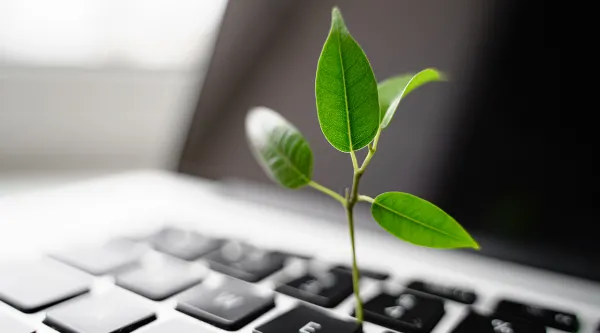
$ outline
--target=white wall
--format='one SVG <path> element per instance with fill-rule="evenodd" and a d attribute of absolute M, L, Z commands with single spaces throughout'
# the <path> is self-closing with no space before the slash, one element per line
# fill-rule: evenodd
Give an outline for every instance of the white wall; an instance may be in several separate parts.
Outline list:
<path fill-rule="evenodd" d="M 0 172 L 23 172 L 85 170 L 120 170 L 136 168 L 169 168 L 175 165 L 182 139 L 187 130 L 187 122 L 195 102 L 201 70 L 186 71 L 114 70 L 9 68 L 0 68 Z"/>
<path fill-rule="evenodd" d="M 172 168 L 176 164 L 182 139 L 187 131 L 187 121 L 194 106 L 200 80 L 211 54 L 227 0 L 55 0 L 0 0 L 0 178 L 8 178 L 15 173 L 35 174 L 52 173 L 103 173 L 135 168 Z"/>

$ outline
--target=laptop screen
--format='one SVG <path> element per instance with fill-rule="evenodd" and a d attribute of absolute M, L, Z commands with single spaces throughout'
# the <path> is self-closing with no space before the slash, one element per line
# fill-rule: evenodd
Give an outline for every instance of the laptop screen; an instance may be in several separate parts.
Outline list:
<path fill-rule="evenodd" d="M 370 2 L 338 1 L 349 28 L 369 57 L 378 80 L 403 72 L 413 72 L 430 66 L 446 71 L 451 81 L 420 88 L 403 101 L 391 127 L 382 134 L 378 152 L 361 184 L 361 192 L 372 196 L 391 190 L 410 192 L 432 201 L 454 216 L 480 240 L 483 254 L 600 281 L 600 243 L 595 232 L 594 197 L 598 184 L 592 161 L 598 146 L 589 125 L 583 122 L 576 111 L 560 108 L 560 47 L 562 40 L 548 8 L 537 2 L 464 0 L 460 1 L 390 2 Z M 328 31 L 330 10 L 334 3 L 327 1 L 299 4 L 295 2 L 262 0 L 262 5 L 246 9 L 242 3 L 231 2 L 225 16 L 220 38 L 199 101 L 180 164 L 181 172 L 216 179 L 240 179 L 269 184 L 269 180 L 252 158 L 245 141 L 244 118 L 249 107 L 264 105 L 280 112 L 305 134 L 315 155 L 315 179 L 340 192 L 349 185 L 351 174 L 348 156 L 333 149 L 322 136 L 317 120 L 314 96 L 314 75 L 319 54 Z M 358 221 L 366 225 L 374 221 Z"/>
<path fill-rule="evenodd" d="M 486 252 L 516 261 L 559 270 L 598 280 L 600 276 L 599 263 L 600 243 L 595 234 L 596 216 L 594 198 L 598 188 L 598 177 L 593 170 L 592 153 L 598 149 L 598 140 L 592 136 L 591 126 L 583 121 L 578 112 L 560 105 L 560 58 L 561 34 L 555 34 L 552 29 L 558 29 L 544 14 L 542 8 L 527 3 L 510 8 L 503 30 L 487 39 L 493 43 L 487 53 L 483 53 L 481 71 L 473 77 L 473 91 L 464 102 L 463 117 L 459 125 L 459 133 L 447 159 L 446 169 L 438 192 L 440 205 L 448 208 L 467 228 L 479 231 L 482 237 L 489 237 L 493 246 Z"/>

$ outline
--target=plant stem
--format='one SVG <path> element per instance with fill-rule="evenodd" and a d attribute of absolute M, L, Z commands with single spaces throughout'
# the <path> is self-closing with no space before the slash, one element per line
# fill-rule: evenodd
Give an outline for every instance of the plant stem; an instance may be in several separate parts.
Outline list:
<path fill-rule="evenodd" d="M 351 241 L 352 257 L 352 277 L 354 293 L 356 301 L 355 311 L 355 315 L 359 324 L 363 325 L 362 324 L 364 320 L 363 303 L 360 294 L 359 282 L 360 274 L 357 263 L 356 257 L 355 236 L 354 225 L 353 212 L 353 208 L 347 205 L 346 210 L 349 226 L 350 237 Z"/>
<path fill-rule="evenodd" d="M 334 191 L 318 183 L 311 180 L 308 185 L 321 192 L 326 194 L 330 196 L 339 202 L 343 205 L 346 206 L 346 199 Z"/>
<path fill-rule="evenodd" d="M 377 148 L 378 142 L 382 132 L 382 128 L 380 127 L 370 147 L 369 146 L 370 150 L 373 150 L 373 153 Z"/>
<path fill-rule="evenodd" d="M 358 266 L 356 257 L 355 234 L 353 211 L 355 205 L 358 200 L 358 190 L 360 179 L 364 171 L 362 167 L 355 171 L 353 177 L 352 189 L 347 194 L 347 199 L 346 210 L 348 219 L 352 253 L 352 272 L 353 286 L 356 302 L 355 314 L 358 322 L 362 325 L 364 320 L 363 303 L 361 298 L 359 285 L 360 273 Z"/>
<path fill-rule="evenodd" d="M 357 262 L 356 251 L 355 232 L 353 212 L 354 207 L 358 201 L 364 201 L 373 203 L 374 199 L 364 195 L 359 195 L 358 191 L 360 180 L 371 160 L 376 152 L 378 140 L 381 133 L 381 128 L 380 128 L 373 141 L 368 147 L 369 151 L 365 159 L 359 168 L 358 163 L 354 150 L 350 152 L 354 171 L 352 186 L 350 190 L 346 189 L 346 193 L 345 198 L 333 191 L 313 181 L 308 182 L 310 186 L 330 196 L 342 204 L 346 211 L 348 222 L 350 236 L 352 255 L 352 273 L 353 289 L 356 301 L 355 315 L 358 322 L 361 326 L 364 321 L 364 316 L 363 303 L 360 294 L 360 273 Z"/>
<path fill-rule="evenodd" d="M 374 201 L 374 199 L 366 195 L 359 195 L 358 197 L 358 201 L 360 201 L 367 202 L 372 204 Z"/>
<path fill-rule="evenodd" d="M 376 153 L 378 141 L 381 133 L 381 128 L 380 128 L 377 133 L 372 143 L 368 145 L 368 153 L 360 168 L 357 171 L 355 167 L 355 172 L 360 172 L 360 174 L 364 173 L 371 160 L 375 154 Z"/>
<path fill-rule="evenodd" d="M 364 318 L 363 303 L 360 294 L 359 284 L 360 274 L 356 257 L 355 234 L 353 211 L 354 207 L 359 200 L 373 202 L 372 198 L 365 196 L 360 196 L 358 192 L 360 180 L 371 160 L 376 152 L 377 145 L 381 130 L 380 128 L 373 142 L 368 147 L 369 150 L 367 155 L 360 168 L 357 167 L 356 158 L 353 151 L 351 153 L 354 169 L 352 187 L 350 191 L 346 193 L 346 202 L 345 206 L 348 220 L 352 252 L 352 269 L 353 287 L 356 300 L 356 306 L 355 313 L 358 323 L 362 325 Z"/>
<path fill-rule="evenodd" d="M 358 164 L 358 163 L 355 152 L 353 151 L 354 150 L 350 151 L 350 154 L 352 162 L 353 168 L 355 172 L 359 169 Z"/>

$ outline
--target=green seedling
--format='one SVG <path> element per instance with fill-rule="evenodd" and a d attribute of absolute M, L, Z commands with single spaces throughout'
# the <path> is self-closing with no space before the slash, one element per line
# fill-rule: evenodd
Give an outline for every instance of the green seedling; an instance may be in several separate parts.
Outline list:
<path fill-rule="evenodd" d="M 370 204 L 373 218 L 384 229 L 401 240 L 420 246 L 442 249 L 467 248 L 479 249 L 479 245 L 455 219 L 430 202 L 408 193 L 398 192 L 388 192 L 380 194 L 374 198 L 359 193 L 360 180 L 376 153 L 379 140 L 384 130 L 388 128 L 401 102 L 410 92 L 427 83 L 445 80 L 445 76 L 436 69 L 426 69 L 415 74 L 406 74 L 390 78 L 378 84 L 367 57 L 359 45 L 350 34 L 338 9 L 333 8 L 331 29 L 322 50 L 317 67 L 315 85 L 317 115 L 323 135 L 334 148 L 350 155 L 353 169 L 352 185 L 342 195 L 320 184 L 313 180 L 313 154 L 305 137 L 291 124 L 276 112 L 266 108 L 255 108 L 248 113 L 246 120 L 247 137 L 254 155 L 267 174 L 283 187 L 294 189 L 309 186 L 330 196 L 342 205 L 347 215 L 352 252 L 352 270 L 354 293 L 356 300 L 355 316 L 361 325 L 364 319 L 363 306 L 359 289 L 359 271 L 356 258 L 355 235 L 353 212 L 355 205 L 360 202 Z M 360 164 L 355 152 L 364 148 L 368 149 L 366 157 Z"/>

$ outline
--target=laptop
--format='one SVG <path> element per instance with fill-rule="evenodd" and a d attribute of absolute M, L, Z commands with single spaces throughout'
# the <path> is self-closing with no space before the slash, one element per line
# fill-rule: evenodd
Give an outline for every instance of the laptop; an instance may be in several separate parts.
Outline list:
<path fill-rule="evenodd" d="M 560 112 L 559 37 L 552 34 L 543 6 L 532 2 L 501 1 L 339 2 L 349 27 L 371 59 L 377 79 L 434 66 L 447 72 L 451 81 L 423 88 L 407 98 L 388 136 L 384 138 L 360 190 L 371 195 L 390 190 L 408 191 L 435 202 L 464 225 L 482 246 L 481 251 L 442 251 L 411 246 L 388 235 L 373 221 L 366 206 L 357 206 L 357 249 L 366 319 L 362 328 L 353 320 L 354 302 L 350 272 L 350 246 L 343 211 L 327 198 L 308 190 L 286 191 L 272 185 L 252 158 L 244 138 L 243 120 L 249 108 L 262 104 L 281 112 L 304 132 L 315 153 L 315 179 L 341 192 L 351 175 L 346 156 L 332 149 L 320 134 L 314 104 L 314 73 L 333 1 L 304 1 L 230 1 L 183 149 L 177 171 L 144 171 L 125 173 L 51 189 L 0 198 L 0 333 L 224 333 L 373 333 L 424 332 L 443 333 L 600 332 L 600 244 L 595 228 L 594 194 L 598 184 L 591 161 L 597 140 L 574 113 Z"/>

